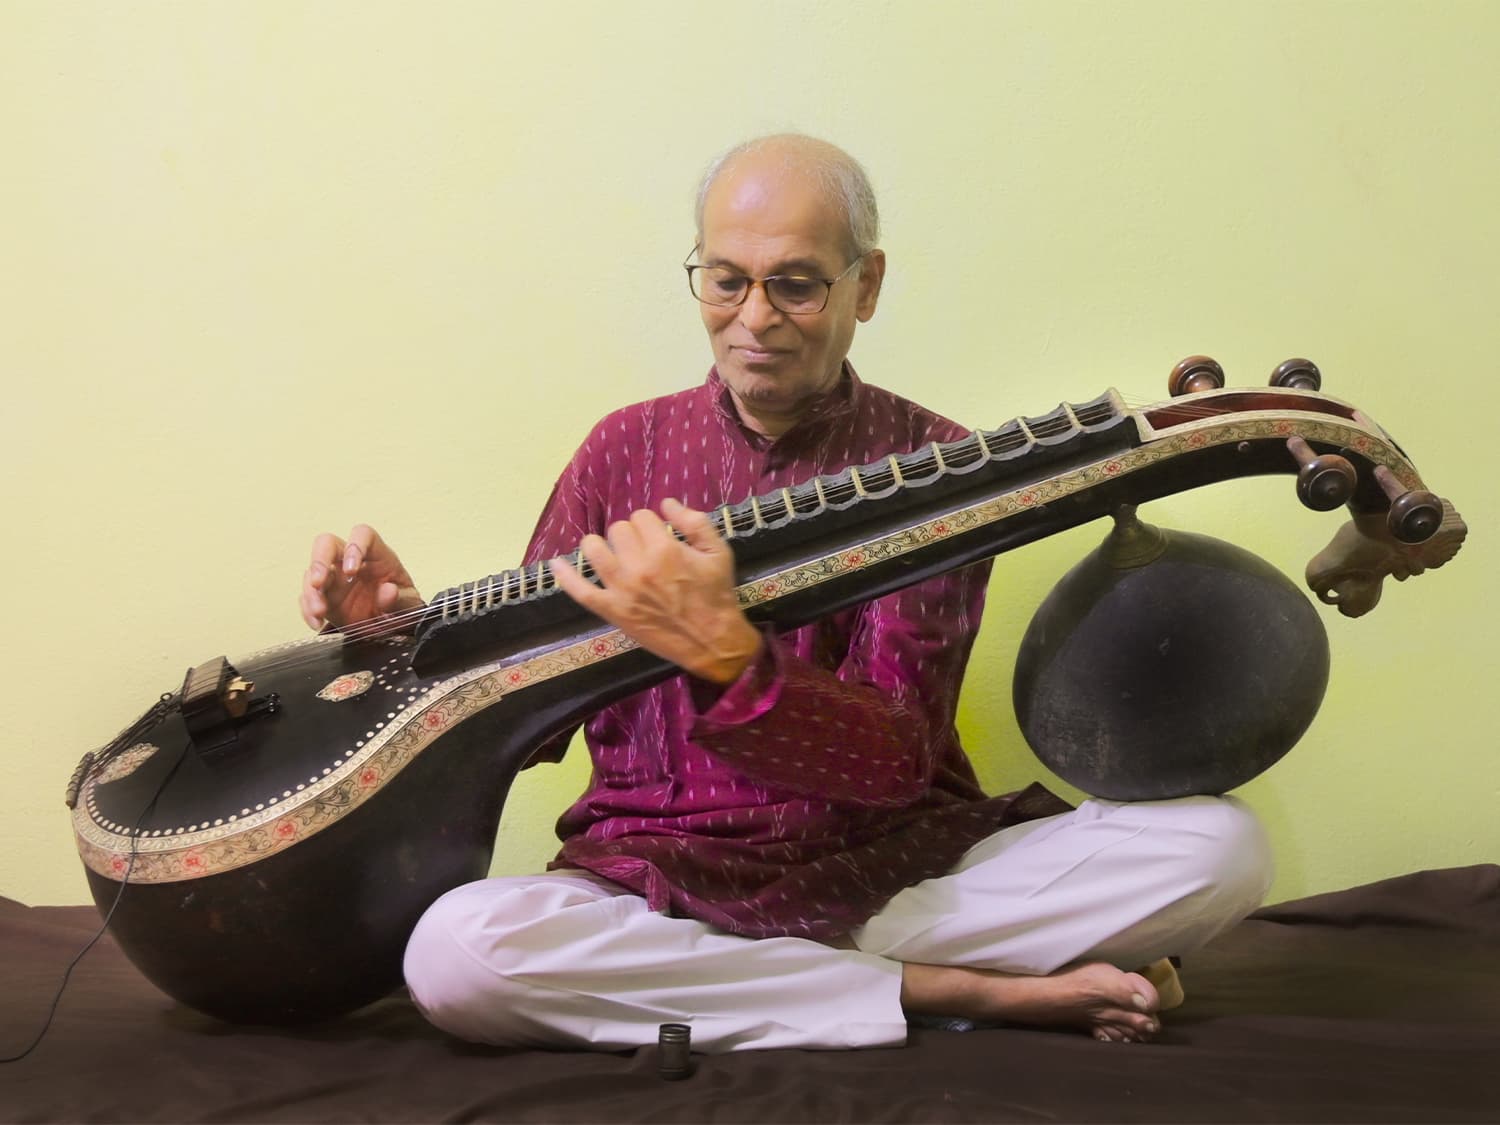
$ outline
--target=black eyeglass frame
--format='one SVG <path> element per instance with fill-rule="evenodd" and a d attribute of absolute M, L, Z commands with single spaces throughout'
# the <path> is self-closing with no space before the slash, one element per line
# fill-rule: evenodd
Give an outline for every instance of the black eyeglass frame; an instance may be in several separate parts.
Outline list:
<path fill-rule="evenodd" d="M 690 293 L 701 303 L 717 308 L 734 308 L 744 304 L 753 288 L 759 284 L 771 306 L 786 315 L 817 315 L 826 309 L 833 285 L 844 279 L 869 255 L 870 251 L 861 254 L 833 279 L 800 275 L 772 275 L 758 279 L 749 277 L 723 266 L 712 266 L 700 263 L 690 263 L 690 259 L 700 251 L 701 247 L 695 246 L 683 263 L 687 276 Z M 742 277 L 748 282 L 738 300 L 725 302 L 707 300 L 699 294 L 694 283 L 694 272 L 709 269 L 725 270 Z M 816 309 L 789 310 L 784 308 L 772 297 L 769 285 L 772 281 L 819 282 L 824 285 L 823 300 Z"/>

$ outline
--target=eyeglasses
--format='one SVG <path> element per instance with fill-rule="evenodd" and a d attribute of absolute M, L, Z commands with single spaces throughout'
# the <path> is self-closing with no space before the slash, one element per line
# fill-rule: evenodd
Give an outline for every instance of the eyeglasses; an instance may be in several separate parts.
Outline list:
<path fill-rule="evenodd" d="M 760 284 L 772 308 L 791 315 L 806 315 L 819 313 L 826 307 L 832 286 L 850 274 L 867 255 L 860 255 L 836 277 L 829 279 L 792 275 L 775 275 L 758 279 L 750 278 L 735 270 L 725 267 L 684 263 L 692 295 L 701 302 L 712 306 L 729 307 L 742 305 L 754 287 Z M 696 247 L 689 257 L 698 251 Z"/>

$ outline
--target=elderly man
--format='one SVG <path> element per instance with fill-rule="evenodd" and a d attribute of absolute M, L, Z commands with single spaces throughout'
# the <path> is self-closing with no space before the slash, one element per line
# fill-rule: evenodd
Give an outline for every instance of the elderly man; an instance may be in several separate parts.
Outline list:
<path fill-rule="evenodd" d="M 488 879 L 450 891 L 427 911 L 411 937 L 404 966 L 412 997 L 433 1023 L 467 1039 L 499 1044 L 626 1048 L 654 1040 L 660 1022 L 690 1022 L 698 1050 L 891 1045 L 903 1041 L 908 1015 L 929 1014 L 1081 1028 L 1107 1042 L 1148 1040 L 1169 997 L 1138 969 L 1197 946 L 1253 909 L 1268 885 L 1265 838 L 1250 813 L 1229 798 L 1068 807 L 1038 787 L 997 799 L 983 796 L 953 728 L 957 692 L 981 612 L 987 569 L 980 566 L 925 582 L 779 637 L 757 631 L 738 608 L 731 553 L 700 509 L 965 434 L 965 429 L 858 379 L 846 359 L 857 324 L 874 315 L 885 271 L 873 196 L 861 168 L 838 148 L 803 136 L 773 136 L 741 145 L 709 168 L 699 195 L 697 256 L 688 267 L 715 359 L 703 385 L 612 413 L 594 429 L 556 484 L 527 556 L 550 560 L 559 585 L 581 604 L 683 670 L 679 677 L 609 707 L 586 725 L 594 772 L 588 789 L 558 823 L 563 847 L 549 874 Z M 309 625 L 342 624 L 422 603 L 400 560 L 370 528 L 317 539 L 300 601 Z M 580 545 L 598 583 L 557 558 Z"/>

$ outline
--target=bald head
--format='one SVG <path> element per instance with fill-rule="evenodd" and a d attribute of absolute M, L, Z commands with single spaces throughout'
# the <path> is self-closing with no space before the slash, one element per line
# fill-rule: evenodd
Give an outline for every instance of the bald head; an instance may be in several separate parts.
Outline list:
<path fill-rule="evenodd" d="M 697 195 L 695 218 L 698 241 L 701 246 L 704 235 L 704 214 L 707 200 L 716 183 L 735 172 L 751 167 L 760 175 L 796 177 L 810 181 L 843 219 L 847 254 L 851 261 L 875 248 L 879 237 L 879 218 L 875 197 L 866 173 L 856 160 L 837 146 L 813 137 L 793 133 L 765 136 L 742 143 L 717 158 L 704 173 Z"/>

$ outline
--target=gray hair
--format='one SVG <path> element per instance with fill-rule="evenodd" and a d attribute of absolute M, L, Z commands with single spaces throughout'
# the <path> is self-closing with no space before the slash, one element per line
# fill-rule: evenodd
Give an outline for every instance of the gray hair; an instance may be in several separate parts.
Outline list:
<path fill-rule="evenodd" d="M 704 172 L 696 195 L 695 220 L 698 243 L 702 245 L 705 202 L 710 190 L 722 172 L 742 156 L 765 149 L 779 150 L 784 168 L 811 174 L 827 197 L 841 209 L 846 222 L 846 237 L 851 258 L 857 258 L 876 248 L 879 240 L 879 213 L 874 192 L 864 168 L 852 156 L 830 143 L 797 132 L 760 137 L 741 143 L 718 156 Z"/>

